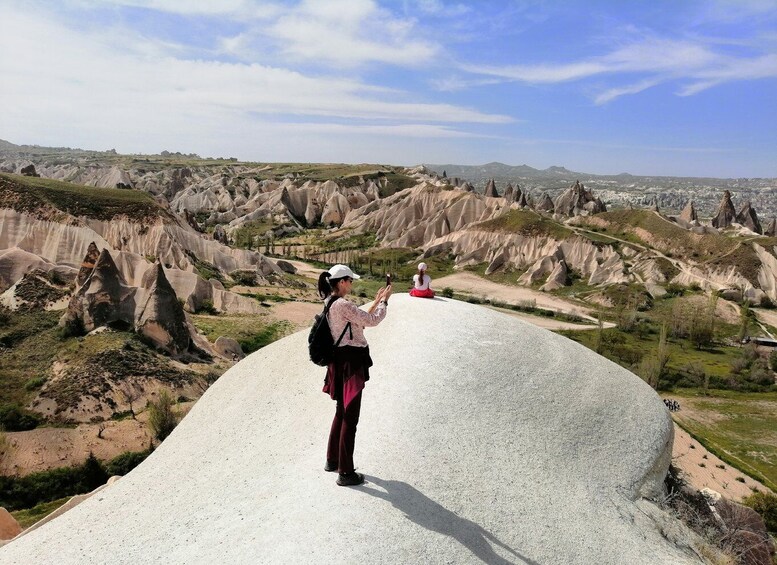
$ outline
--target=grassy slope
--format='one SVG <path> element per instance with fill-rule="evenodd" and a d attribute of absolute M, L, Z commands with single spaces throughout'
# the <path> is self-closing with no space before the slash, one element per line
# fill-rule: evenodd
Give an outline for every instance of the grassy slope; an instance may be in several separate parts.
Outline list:
<path fill-rule="evenodd" d="M 250 353 L 283 337 L 290 332 L 293 327 L 288 322 L 269 321 L 262 316 L 246 315 L 232 315 L 222 314 L 216 315 L 196 314 L 191 316 L 195 327 L 207 337 L 209 341 L 213 342 L 221 336 L 232 338 L 239 342 L 245 353 Z"/>
<path fill-rule="evenodd" d="M 62 379 L 47 391 L 47 395 L 54 398 L 63 406 L 75 403 L 85 393 L 97 393 L 107 382 L 104 377 L 107 372 L 113 380 L 128 376 L 149 376 L 172 382 L 181 382 L 193 377 L 190 373 L 173 368 L 166 357 L 157 354 L 143 343 L 132 332 L 107 332 L 81 338 L 63 337 L 57 323 L 62 312 L 29 311 L 25 312 L 10 312 L 2 310 L 4 322 L 0 328 L 0 405 L 9 404 L 27 405 L 38 394 L 38 390 L 52 375 L 52 366 L 56 361 L 66 364 L 71 377 Z"/>
<path fill-rule="evenodd" d="M 166 214 L 163 208 L 147 193 L 140 191 L 90 187 L 49 179 L 0 173 L 0 208 L 7 207 L 23 212 L 34 213 L 50 210 L 56 210 L 74 216 L 83 216 L 103 220 L 109 220 L 119 215 L 125 215 L 136 220 L 149 220 Z"/>
<path fill-rule="evenodd" d="M 777 491 L 777 393 L 744 393 L 729 391 L 713 391 L 710 396 L 705 396 L 694 390 L 673 391 L 672 396 L 679 396 L 682 409 L 674 415 L 679 424 L 731 465 L 762 481 L 771 489 Z"/>
<path fill-rule="evenodd" d="M 745 238 L 724 234 L 695 234 L 678 226 L 648 210 L 627 210 L 623 209 L 602 213 L 590 218 L 584 218 L 580 220 L 581 225 L 608 235 L 657 249 L 667 255 L 704 264 L 710 267 L 721 269 L 733 266 L 746 278 L 756 284 L 760 261 L 750 244 L 753 238 Z M 777 238 L 755 238 L 758 243 L 765 246 L 769 249 L 777 243 Z M 649 242 L 638 231 L 645 230 L 651 234 Z M 602 221 L 607 223 L 606 228 L 598 225 Z"/>
<path fill-rule="evenodd" d="M 478 224 L 474 227 L 487 231 L 517 233 L 528 236 L 546 236 L 561 240 L 565 239 L 573 235 L 573 231 L 559 223 L 530 210 L 511 210 L 505 214 L 496 218 Z"/>

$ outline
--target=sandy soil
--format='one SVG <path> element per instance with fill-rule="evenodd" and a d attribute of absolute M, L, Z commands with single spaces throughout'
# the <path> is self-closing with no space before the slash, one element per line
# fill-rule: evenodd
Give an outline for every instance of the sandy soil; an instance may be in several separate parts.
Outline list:
<path fill-rule="evenodd" d="M 129 419 L 117 421 L 106 421 L 102 437 L 98 439 L 99 424 L 82 424 L 74 428 L 50 428 L 44 427 L 24 432 L 6 432 L 11 447 L 0 461 L 0 475 L 26 475 L 30 473 L 61 467 L 77 465 L 83 463 L 91 452 L 102 461 L 108 461 L 127 451 L 142 451 L 148 448 L 151 438 L 147 424 L 147 412 L 142 412 L 137 415 L 137 420 Z M 183 417 L 195 402 L 186 402 L 178 405 Z"/>
<path fill-rule="evenodd" d="M 727 323 L 734 324 L 738 324 L 740 320 L 739 308 L 735 303 L 719 298 L 716 304 L 715 313 L 717 318 Z M 710 298 L 706 295 L 694 295 L 681 298 L 682 303 L 690 304 L 699 309 L 704 309 L 708 308 Z"/>
<path fill-rule="evenodd" d="M 0 472 L 4 475 L 24 475 L 63 466 L 69 466 L 83 463 L 92 451 L 99 460 L 109 460 L 126 451 L 142 451 L 149 446 L 150 436 L 143 421 L 127 420 L 105 422 L 106 426 L 101 438 L 97 438 L 98 426 L 90 424 L 82 424 L 75 428 L 39 428 L 25 432 L 7 432 L 11 448 L 0 464 Z"/>
<path fill-rule="evenodd" d="M 769 325 L 773 327 L 777 328 L 777 310 L 769 310 L 758 308 L 753 308 L 752 310 L 756 315 L 757 319 L 761 322 Z"/>
<path fill-rule="evenodd" d="M 736 501 L 740 501 L 751 494 L 756 489 L 769 493 L 769 489 L 759 482 L 733 468 L 708 451 L 675 423 L 675 434 L 672 459 L 674 464 L 682 471 L 684 477 L 692 487 L 699 489 L 708 488 L 718 492 L 726 498 Z M 745 482 L 740 482 L 736 478 L 742 478 Z"/>
<path fill-rule="evenodd" d="M 297 270 L 296 274 L 307 277 L 317 280 L 322 270 L 307 263 L 300 261 L 287 259 L 286 261 L 292 264 Z"/>
<path fill-rule="evenodd" d="M 515 304 L 525 301 L 535 301 L 537 307 L 580 316 L 592 320 L 591 310 L 555 296 L 528 288 L 516 286 L 508 286 L 492 282 L 469 272 L 461 272 L 433 280 L 433 287 L 438 290 L 448 286 L 455 291 L 468 293 L 478 297 L 483 296 L 487 298 L 501 300 Z"/>
<path fill-rule="evenodd" d="M 285 320 L 291 323 L 298 329 L 311 326 L 315 315 L 320 313 L 323 307 L 321 303 L 303 302 L 285 302 L 283 303 L 277 303 L 272 305 L 269 311 L 270 317 L 277 321 Z"/>

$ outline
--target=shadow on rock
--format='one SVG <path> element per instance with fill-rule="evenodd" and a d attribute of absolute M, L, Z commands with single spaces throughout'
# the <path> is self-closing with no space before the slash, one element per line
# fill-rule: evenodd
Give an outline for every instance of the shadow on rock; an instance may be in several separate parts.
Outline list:
<path fill-rule="evenodd" d="M 467 548 L 484 563 L 498 565 L 513 565 L 520 563 L 535 565 L 539 564 L 515 551 L 481 526 L 469 520 L 462 518 L 426 496 L 415 488 L 404 482 L 388 480 L 367 476 L 368 482 L 384 489 L 384 491 L 370 488 L 363 488 L 358 491 L 388 501 L 396 508 L 405 514 L 408 519 L 426 529 L 452 537 Z M 499 546 L 521 561 L 513 561 L 503 558 L 494 551 L 492 544 Z"/>

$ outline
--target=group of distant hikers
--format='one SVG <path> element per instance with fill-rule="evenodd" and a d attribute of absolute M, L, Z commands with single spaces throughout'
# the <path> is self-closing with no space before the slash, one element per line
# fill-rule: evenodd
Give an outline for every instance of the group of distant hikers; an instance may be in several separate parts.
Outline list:
<path fill-rule="evenodd" d="M 386 316 L 388 303 L 392 293 L 391 279 L 387 276 L 386 285 L 378 291 L 373 302 L 365 312 L 345 297 L 351 292 L 353 280 L 361 278 L 346 265 L 338 264 L 320 274 L 318 281 L 318 292 L 325 304 L 324 311 L 318 316 L 309 336 L 309 350 L 312 361 L 327 368 L 323 389 L 336 403 L 336 411 L 331 425 L 327 448 L 324 470 L 328 472 L 338 472 L 337 484 L 341 486 L 354 486 L 364 483 L 364 475 L 355 471 L 353 456 L 356 432 L 360 414 L 362 392 L 369 377 L 369 369 L 373 364 L 364 332 L 365 328 L 378 325 Z M 431 277 L 426 273 L 427 265 L 422 262 L 413 278 L 413 288 L 409 291 L 412 297 L 434 298 L 435 294 L 431 287 Z"/>
<path fill-rule="evenodd" d="M 663 399 L 663 401 L 665 405 L 670 412 L 676 412 L 680 410 L 680 405 L 678 401 L 669 399 Z"/>

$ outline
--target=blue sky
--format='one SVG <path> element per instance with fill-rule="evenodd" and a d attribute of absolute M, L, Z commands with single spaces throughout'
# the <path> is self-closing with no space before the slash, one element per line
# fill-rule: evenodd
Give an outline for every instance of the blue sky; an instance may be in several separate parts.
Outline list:
<path fill-rule="evenodd" d="M 555 164 L 584 172 L 733 177 L 777 177 L 777 0 L 700 1 L 541 1 L 447 2 L 443 0 L 331 0 L 271 2 L 240 0 L 64 0 L 57 2 L 0 0 L 0 137 L 13 142 L 137 152 L 177 151 L 261 161 L 483 164 L 494 161 L 544 168 Z"/>

